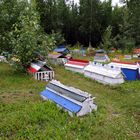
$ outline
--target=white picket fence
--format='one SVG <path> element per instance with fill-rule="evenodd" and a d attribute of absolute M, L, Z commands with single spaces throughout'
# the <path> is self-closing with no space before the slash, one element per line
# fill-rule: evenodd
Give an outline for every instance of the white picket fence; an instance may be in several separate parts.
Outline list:
<path fill-rule="evenodd" d="M 54 71 L 45 71 L 41 72 L 37 72 L 34 74 L 34 78 L 37 80 L 44 81 L 48 81 L 53 79 L 54 77 Z"/>

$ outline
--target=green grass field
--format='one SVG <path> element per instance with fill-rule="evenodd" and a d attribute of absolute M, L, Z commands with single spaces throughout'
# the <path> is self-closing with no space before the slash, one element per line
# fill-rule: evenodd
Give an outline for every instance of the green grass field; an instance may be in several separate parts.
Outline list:
<path fill-rule="evenodd" d="M 69 71 L 64 70 L 64 68 L 59 66 L 55 68 L 56 79 L 61 81 L 63 83 L 80 89 L 86 91 L 90 93 L 96 97 L 95 101 L 98 106 L 98 110 L 86 116 L 78 118 L 79 117 L 70 117 L 68 113 L 56 107 L 54 103 L 42 101 L 39 95 L 40 92 L 45 89 L 46 83 L 36 81 L 28 75 L 18 72 L 14 71 L 12 67 L 6 64 L 0 63 L 0 140 L 6 139 L 21 140 L 25 139 L 34 140 L 38 139 L 41 140 L 47 140 L 51 139 L 56 140 L 117 140 L 127 140 L 140 139 L 140 81 L 131 82 L 127 82 L 124 84 L 115 87 L 105 86 L 89 79 L 85 78 L 82 75 L 73 73 Z"/>

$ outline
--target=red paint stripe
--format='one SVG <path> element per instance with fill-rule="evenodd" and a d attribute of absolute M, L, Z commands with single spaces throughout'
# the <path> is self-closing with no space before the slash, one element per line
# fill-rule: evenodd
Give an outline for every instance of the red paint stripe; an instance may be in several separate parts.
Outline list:
<path fill-rule="evenodd" d="M 140 53 L 140 47 L 139 49 L 135 49 L 134 52 L 135 53 Z"/>
<path fill-rule="evenodd" d="M 70 61 L 66 64 L 69 64 L 81 66 L 85 66 L 89 63 L 83 63 L 71 61 Z"/>
<path fill-rule="evenodd" d="M 79 62 L 85 63 L 89 63 L 89 61 L 85 60 L 74 59 L 70 59 L 70 61 Z"/>
<path fill-rule="evenodd" d="M 36 73 L 37 71 L 37 70 L 31 67 L 29 69 L 28 67 L 28 72 L 31 73 Z"/>
<path fill-rule="evenodd" d="M 127 62 L 114 61 L 111 62 L 122 64 L 135 65 L 137 65 L 135 63 Z"/>

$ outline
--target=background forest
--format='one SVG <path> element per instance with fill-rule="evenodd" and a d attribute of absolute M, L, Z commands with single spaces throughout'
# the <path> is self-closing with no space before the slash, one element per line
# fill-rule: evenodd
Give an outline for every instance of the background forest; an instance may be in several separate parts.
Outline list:
<path fill-rule="evenodd" d="M 74 0 L 68 4 L 67 5 L 67 1 L 63 0 L 46 0 L 48 1 L 41 0 L 37 0 L 37 10 L 39 11 L 41 19 L 41 25 L 44 29 L 46 33 L 51 33 L 53 29 L 56 32 L 60 31 L 61 32 L 62 32 L 67 42 L 67 43 L 74 44 L 78 41 L 79 42 L 84 45 L 88 46 L 89 41 L 91 41 L 92 45 L 92 46 L 96 47 L 95 46 L 99 45 L 102 40 L 103 33 L 104 33 L 108 26 L 111 26 L 112 30 L 111 40 L 113 38 L 115 47 L 121 48 L 125 47 L 124 43 L 128 43 L 128 41 L 135 41 L 137 47 L 139 44 L 140 38 L 140 26 L 139 22 L 140 18 L 140 2 L 137 0 L 124 1 L 125 5 L 122 7 L 117 7 L 119 6 L 112 7 L 111 2 L 112 4 L 111 0 L 106 1 L 102 2 L 99 0 L 80 0 L 80 5 L 74 4 Z M 114 42 L 117 41 L 116 43 Z"/>
<path fill-rule="evenodd" d="M 78 42 L 87 48 L 91 43 L 92 47 L 101 47 L 107 49 L 114 48 L 118 48 L 122 50 L 127 52 L 131 52 L 134 47 L 139 47 L 140 43 L 140 4 L 139 0 L 122 0 L 125 6 L 120 7 L 116 5 L 114 8 L 111 4 L 113 1 L 109 0 L 102 2 L 99 0 L 80 0 L 78 5 L 74 1 L 68 0 L 11 0 L 13 1 L 5 0 L 0 0 L 0 52 L 7 51 L 16 54 L 22 62 L 27 61 L 26 59 L 35 57 L 35 53 L 42 50 L 48 52 L 54 46 L 62 43 L 74 45 Z M 24 60 L 21 60 L 25 55 L 25 51 L 27 56 L 28 57 L 24 57 Z"/>

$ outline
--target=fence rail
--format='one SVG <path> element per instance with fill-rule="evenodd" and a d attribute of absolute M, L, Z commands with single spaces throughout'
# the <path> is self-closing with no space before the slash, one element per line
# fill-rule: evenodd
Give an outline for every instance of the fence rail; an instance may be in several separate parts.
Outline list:
<path fill-rule="evenodd" d="M 54 71 L 45 71 L 41 72 L 36 72 L 34 75 L 35 79 L 37 80 L 44 81 L 48 81 L 53 79 L 54 77 Z"/>

